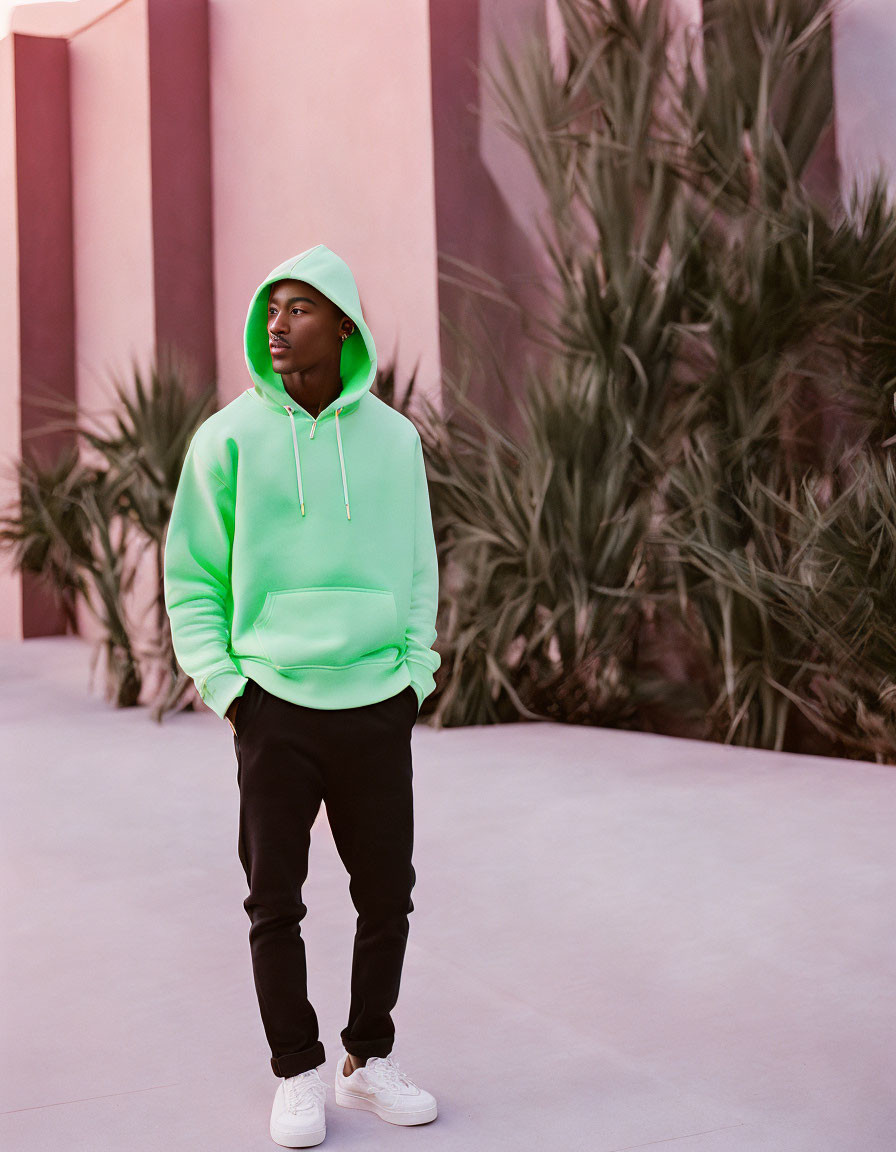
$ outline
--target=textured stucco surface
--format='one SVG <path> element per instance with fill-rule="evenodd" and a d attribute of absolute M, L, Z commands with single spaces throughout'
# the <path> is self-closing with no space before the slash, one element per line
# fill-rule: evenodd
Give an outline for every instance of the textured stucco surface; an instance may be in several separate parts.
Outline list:
<path fill-rule="evenodd" d="M 419 722 L 414 733 L 417 886 L 401 996 L 396 1013 L 396 1058 L 439 1099 L 440 1118 L 414 1135 L 327 1103 L 331 1148 L 533 1149 L 613 1152 L 659 1146 L 691 1152 L 890 1152 L 894 1127 L 893 1060 L 896 876 L 892 823 L 896 771 L 872 764 L 762 753 L 661 737 L 555 725 L 520 725 L 436 731 Z M 236 766 L 230 729 L 209 711 L 152 724 L 144 709 L 116 712 L 86 690 L 89 649 L 75 638 L 48 638 L 0 646 L 0 794 L 3 910 L 0 1144 L 6 1151 L 213 1148 L 223 1152 L 271 1147 L 267 1126 L 275 1086 L 252 985 L 237 838 Z M 330 1084 L 345 1014 L 354 918 L 342 869 L 322 814 L 313 834 L 311 870 L 304 892 L 311 991 L 329 1058 L 322 1072 Z"/>

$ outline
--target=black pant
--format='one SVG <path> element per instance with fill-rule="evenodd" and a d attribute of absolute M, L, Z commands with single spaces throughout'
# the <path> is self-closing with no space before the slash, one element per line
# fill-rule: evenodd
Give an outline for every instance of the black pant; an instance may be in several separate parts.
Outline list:
<path fill-rule="evenodd" d="M 348 1023 L 340 1035 L 347 1051 L 360 1058 L 388 1055 L 394 1043 L 394 1026 L 390 1013 L 397 1002 L 414 887 L 411 734 L 418 710 L 416 693 L 410 684 L 398 694 L 375 704 L 335 710 L 312 709 L 283 700 L 249 679 L 236 711 L 235 738 L 240 796 L 239 855 L 250 887 L 244 906 L 250 919 L 249 939 L 256 992 L 276 1076 L 294 1076 L 326 1061 L 316 1014 L 308 999 L 305 949 L 299 925 L 307 911 L 300 894 L 307 875 L 311 828 L 323 801 L 335 844 L 350 877 L 349 892 L 358 915 L 354 943 Z"/>

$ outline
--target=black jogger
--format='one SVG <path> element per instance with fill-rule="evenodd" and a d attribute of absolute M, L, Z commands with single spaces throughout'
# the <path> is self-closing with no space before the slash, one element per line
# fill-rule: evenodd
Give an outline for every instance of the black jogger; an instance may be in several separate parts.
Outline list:
<path fill-rule="evenodd" d="M 315 1012 L 308 999 L 306 958 L 300 923 L 307 911 L 300 894 L 307 875 L 311 828 L 323 801 L 337 849 L 349 875 L 349 892 L 358 915 L 354 943 L 348 1023 L 340 1035 L 346 1050 L 362 1059 L 389 1054 L 395 1041 L 391 1011 L 397 1002 L 414 887 L 411 732 L 418 714 L 417 696 L 411 684 L 393 697 L 369 705 L 333 710 L 310 709 L 278 698 L 250 678 L 236 711 L 235 735 L 240 803 L 238 852 L 250 890 L 243 904 L 250 919 L 249 942 L 258 1002 L 276 1076 L 294 1076 L 326 1061 Z"/>

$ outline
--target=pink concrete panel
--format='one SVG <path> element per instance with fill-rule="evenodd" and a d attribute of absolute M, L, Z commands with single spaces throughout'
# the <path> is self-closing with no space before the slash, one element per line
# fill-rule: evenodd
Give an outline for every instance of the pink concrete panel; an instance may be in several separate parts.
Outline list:
<path fill-rule="evenodd" d="M 13 7 L 10 16 L 10 30 L 28 34 L 56 36 L 68 38 L 99 17 L 128 0 L 57 0 L 48 2 L 30 3 L 20 3 Z"/>
<path fill-rule="evenodd" d="M 107 403 L 109 378 L 113 372 L 128 373 L 131 357 L 145 363 L 152 356 L 155 338 L 146 0 L 130 0 L 71 37 L 70 46 L 76 308 L 76 337 L 78 353 L 78 397 L 81 405 L 92 409 Z"/>
<path fill-rule="evenodd" d="M 441 347 L 444 361 L 450 372 L 462 371 L 471 350 L 484 363 L 484 351 L 504 366 L 511 386 L 521 375 L 526 357 L 519 320 L 506 309 L 460 290 L 449 278 L 467 278 L 452 261 L 462 261 L 501 281 L 532 316 L 542 304 L 537 289 L 545 271 L 540 249 L 520 223 L 511 207 L 516 195 L 513 174 L 524 171 L 524 160 L 515 158 L 506 184 L 498 184 L 483 155 L 481 134 L 483 98 L 478 72 L 483 63 L 481 10 L 490 0 L 430 0 L 433 126 L 441 310 L 451 325 L 463 332 L 462 340 L 455 340 L 447 325 Z M 517 414 L 487 369 L 470 378 L 469 395 L 497 419 L 504 419 L 519 433 Z M 498 173 L 507 156 L 493 156 Z M 530 182 L 531 205 L 538 202 Z"/>
<path fill-rule="evenodd" d="M 208 44 L 208 0 L 148 0 L 153 235 L 156 347 L 166 356 L 172 353 L 188 378 L 203 387 L 215 379 L 215 325 L 207 310 L 214 303 L 211 203 L 210 102 Z"/>
<path fill-rule="evenodd" d="M 508 212 L 527 236 L 538 259 L 538 267 L 532 269 L 534 276 L 547 271 L 540 258 L 541 245 L 537 232 L 538 222 L 547 212 L 548 204 L 525 151 L 507 132 L 504 123 L 506 116 L 485 82 L 480 91 L 481 112 L 478 121 L 478 145 L 483 164 L 500 192 Z M 544 0 L 482 0 L 479 5 L 479 49 L 480 64 L 486 74 L 500 73 L 499 44 L 512 49 L 525 44 L 531 36 L 548 37 L 548 25 Z M 436 43 L 433 50 L 442 50 Z"/>
<path fill-rule="evenodd" d="M 335 0 L 324 5 L 285 5 L 277 0 L 214 0 L 211 9 L 212 133 L 218 358 L 222 402 L 249 385 L 241 341 L 250 296 L 267 271 L 285 258 L 321 241 L 346 258 L 358 281 L 364 307 L 383 362 L 391 360 L 397 347 L 400 378 L 420 362 L 419 389 L 434 389 L 439 373 L 439 350 L 428 15 L 420 0 L 393 0 L 386 6 L 359 0 Z"/>
<path fill-rule="evenodd" d="M 112 375 L 129 379 L 133 360 L 145 370 L 154 355 L 155 330 L 149 106 L 148 31 L 146 0 L 128 0 L 72 35 L 70 45 L 76 303 L 77 385 L 80 408 L 94 412 L 108 407 Z M 79 631 L 89 638 L 97 635 L 93 619 L 82 609 L 78 613 Z"/>
<path fill-rule="evenodd" d="M 66 429 L 46 432 L 46 424 L 70 420 L 75 394 L 74 297 L 72 251 L 71 170 L 67 41 L 63 39 L 12 34 L 15 73 L 15 115 L 19 313 L 21 451 L 48 465 L 75 439 Z M 53 635 L 64 629 L 64 615 L 43 582 L 25 572 L 22 581 L 22 636 Z"/>
<path fill-rule="evenodd" d="M 844 194 L 854 177 L 862 185 L 880 164 L 888 174 L 892 185 L 896 170 L 896 138 L 892 130 L 893 111 L 896 106 L 896 71 L 892 65 L 896 55 L 896 8 L 891 0 L 852 0 L 835 13 L 833 62 L 838 154 L 842 173 L 842 185 Z"/>
<path fill-rule="evenodd" d="M 18 456 L 20 444 L 19 381 L 20 364 L 19 357 L 18 240 L 15 226 L 17 201 L 16 186 L 14 72 L 13 38 L 8 36 L 0 40 L 0 218 L 8 224 L 0 230 L 0 461 L 0 505 L 7 508 L 17 495 L 10 477 L 13 463 Z M 0 639 L 17 639 L 21 636 L 22 620 L 21 583 L 19 576 L 11 570 L 5 554 L 0 553 Z"/>

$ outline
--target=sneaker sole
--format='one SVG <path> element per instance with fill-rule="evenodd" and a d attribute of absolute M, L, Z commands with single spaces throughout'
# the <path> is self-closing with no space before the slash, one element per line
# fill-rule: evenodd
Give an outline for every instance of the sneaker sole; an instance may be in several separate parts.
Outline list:
<path fill-rule="evenodd" d="M 427 1109 L 412 1113 L 395 1111 L 382 1108 L 371 1099 L 344 1092 L 337 1087 L 335 1091 L 336 1103 L 340 1106 L 373 1112 L 386 1122 L 399 1125 L 408 1126 L 423 1124 L 433 1121 L 437 1116 L 437 1104 L 433 1105 Z"/>
<path fill-rule="evenodd" d="M 326 1135 L 326 1127 L 300 1136 L 292 1135 L 272 1125 L 270 1126 L 270 1134 L 273 1141 L 281 1147 L 292 1148 L 300 1148 L 314 1146 L 321 1143 Z"/>

